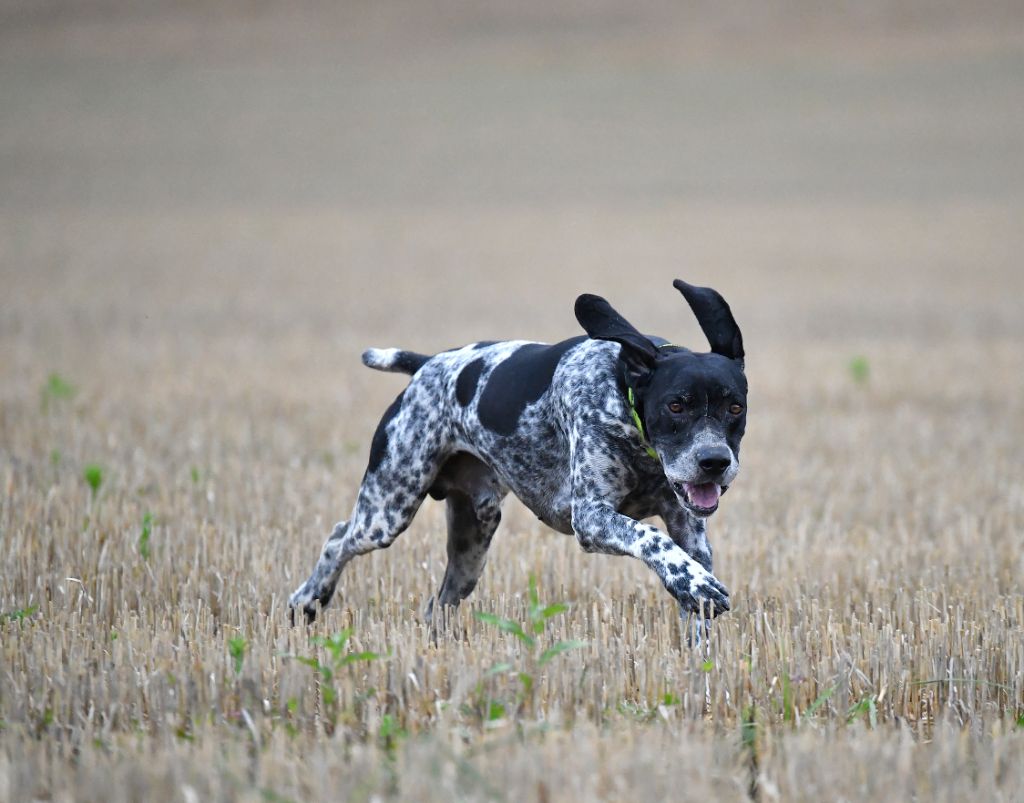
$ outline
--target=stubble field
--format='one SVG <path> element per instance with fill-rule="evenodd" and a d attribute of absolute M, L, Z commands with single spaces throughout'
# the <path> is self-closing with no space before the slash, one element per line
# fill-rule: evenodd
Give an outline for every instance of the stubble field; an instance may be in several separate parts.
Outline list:
<path fill-rule="evenodd" d="M 9 6 L 0 29 L 0 716 L 0 800 L 861 800 L 1019 800 L 1024 788 L 1024 269 L 1024 46 L 1014 5 L 987 4 L 968 18 L 910 3 L 833 19 L 795 3 L 722 11 L 720 7 L 550 8 L 306 7 L 299 13 L 224 4 L 203 9 Z M 332 524 L 349 513 L 376 422 L 405 379 L 363 369 L 357 354 L 371 344 L 435 351 L 482 338 L 560 339 L 578 333 L 571 306 L 578 292 L 600 292 L 642 328 L 700 349 L 705 343 L 670 280 L 677 276 L 721 290 L 744 331 L 751 395 L 740 477 L 709 524 L 717 573 L 733 603 L 700 650 L 684 646 L 676 610 L 654 575 L 628 559 L 586 555 L 510 498 L 478 589 L 444 631 L 432 634 L 421 613 L 445 571 L 444 503 L 429 502 L 392 548 L 348 565 L 334 603 L 311 628 L 289 626 L 286 597 L 306 577 Z M 475 617 L 477 611 L 528 624 L 532 576 L 542 604 L 566 603 L 529 642 Z M 543 651 L 562 641 L 584 642 L 546 660 Z"/>

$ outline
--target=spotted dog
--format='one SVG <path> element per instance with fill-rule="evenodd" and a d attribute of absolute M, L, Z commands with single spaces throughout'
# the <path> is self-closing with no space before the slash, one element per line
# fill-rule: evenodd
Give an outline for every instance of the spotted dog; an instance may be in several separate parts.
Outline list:
<path fill-rule="evenodd" d="M 725 300 L 714 290 L 675 281 L 711 344 L 711 353 L 697 353 L 659 338 L 644 336 L 599 296 L 580 295 L 574 313 L 589 337 L 575 337 L 553 345 L 525 341 L 481 342 L 431 356 L 395 349 L 369 349 L 362 357 L 368 367 L 413 375 L 410 383 L 385 412 L 372 439 L 368 464 L 350 518 L 335 525 L 309 578 L 290 596 L 291 612 L 301 608 L 309 622 L 332 599 L 343 567 L 356 556 L 390 546 L 407 527 L 427 495 L 447 502 L 447 567 L 437 598 L 442 606 L 457 606 L 476 586 L 501 515 L 502 501 L 510 490 L 550 528 L 576 537 L 584 551 L 633 556 L 653 570 L 684 612 L 698 611 L 702 603 L 716 614 L 730 609 L 728 592 L 712 573 L 712 550 L 706 535 L 706 521 L 739 471 L 739 445 L 745 429 L 747 387 L 741 333 Z M 660 515 L 666 532 L 641 520 Z"/>

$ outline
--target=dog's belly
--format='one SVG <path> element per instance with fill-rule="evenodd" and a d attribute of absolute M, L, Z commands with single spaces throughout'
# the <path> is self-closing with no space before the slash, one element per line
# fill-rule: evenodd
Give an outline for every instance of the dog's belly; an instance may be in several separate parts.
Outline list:
<path fill-rule="evenodd" d="M 513 489 L 517 497 L 544 523 L 558 532 L 569 535 L 574 534 L 570 489 L 567 484 L 550 497 L 538 498 L 536 494 L 527 494 L 525 498 Z M 618 506 L 617 512 L 639 521 L 657 515 L 660 511 L 660 498 L 647 487 L 632 493 Z"/>
<path fill-rule="evenodd" d="M 560 512 L 550 520 L 540 517 L 542 521 L 554 530 L 565 535 L 574 535 L 574 530 L 571 523 L 571 511 L 566 510 Z"/>
<path fill-rule="evenodd" d="M 561 533 L 572 534 L 572 490 L 570 474 L 568 469 L 569 455 L 567 446 L 551 433 L 551 437 L 530 439 L 518 437 L 498 439 L 475 445 L 480 456 L 498 476 L 505 487 L 545 524 Z"/>
<path fill-rule="evenodd" d="M 545 524 L 560 533 L 570 535 L 574 533 L 571 521 L 572 517 L 571 505 L 567 502 L 556 501 L 549 504 L 537 504 L 519 497 L 522 502 Z"/>
<path fill-rule="evenodd" d="M 509 476 L 506 481 L 509 488 L 518 499 L 545 524 L 563 534 L 570 534 L 574 532 L 572 526 L 571 484 L 567 472 L 545 474 L 543 477 L 531 476 Z"/>

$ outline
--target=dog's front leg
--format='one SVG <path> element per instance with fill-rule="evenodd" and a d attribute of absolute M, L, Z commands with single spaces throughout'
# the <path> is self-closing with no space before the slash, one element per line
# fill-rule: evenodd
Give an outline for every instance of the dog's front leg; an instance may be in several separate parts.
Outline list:
<path fill-rule="evenodd" d="M 713 575 L 661 530 L 618 513 L 609 502 L 580 498 L 572 503 L 572 526 L 584 551 L 633 556 L 642 561 L 657 574 L 668 591 L 678 602 L 684 611 L 699 613 L 703 602 L 705 615 L 717 615 L 729 609 L 729 592 Z"/>
<path fill-rule="evenodd" d="M 692 516 L 681 507 L 673 494 L 669 495 L 661 509 L 660 514 L 673 541 L 708 571 L 713 572 L 712 555 L 713 551 L 707 536 L 705 521 Z M 682 629 L 688 646 L 697 647 L 704 643 L 710 634 L 711 623 L 710 619 L 691 616 L 691 612 L 681 608 Z"/>
<path fill-rule="evenodd" d="M 713 565 L 712 561 L 713 551 L 707 536 L 705 520 L 694 517 L 681 507 L 674 495 L 670 494 L 670 498 L 661 506 L 660 514 L 673 541 L 698 562 L 709 572 L 713 572 Z"/>

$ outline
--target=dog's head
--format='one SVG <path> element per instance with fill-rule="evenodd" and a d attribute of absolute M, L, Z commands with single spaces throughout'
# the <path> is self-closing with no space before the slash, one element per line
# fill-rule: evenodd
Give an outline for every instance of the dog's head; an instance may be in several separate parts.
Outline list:
<path fill-rule="evenodd" d="M 739 443 L 745 431 L 747 384 L 744 372 L 742 336 L 727 303 L 718 292 L 676 280 L 673 284 L 687 300 L 711 346 L 711 353 L 699 353 L 643 335 L 602 298 L 584 294 L 576 300 L 575 315 L 590 337 L 620 343 L 624 382 L 633 390 L 634 404 L 649 442 L 658 455 L 668 482 L 683 505 L 693 514 L 704 518 L 716 511 L 721 493 L 734 481 L 739 469 Z"/>

